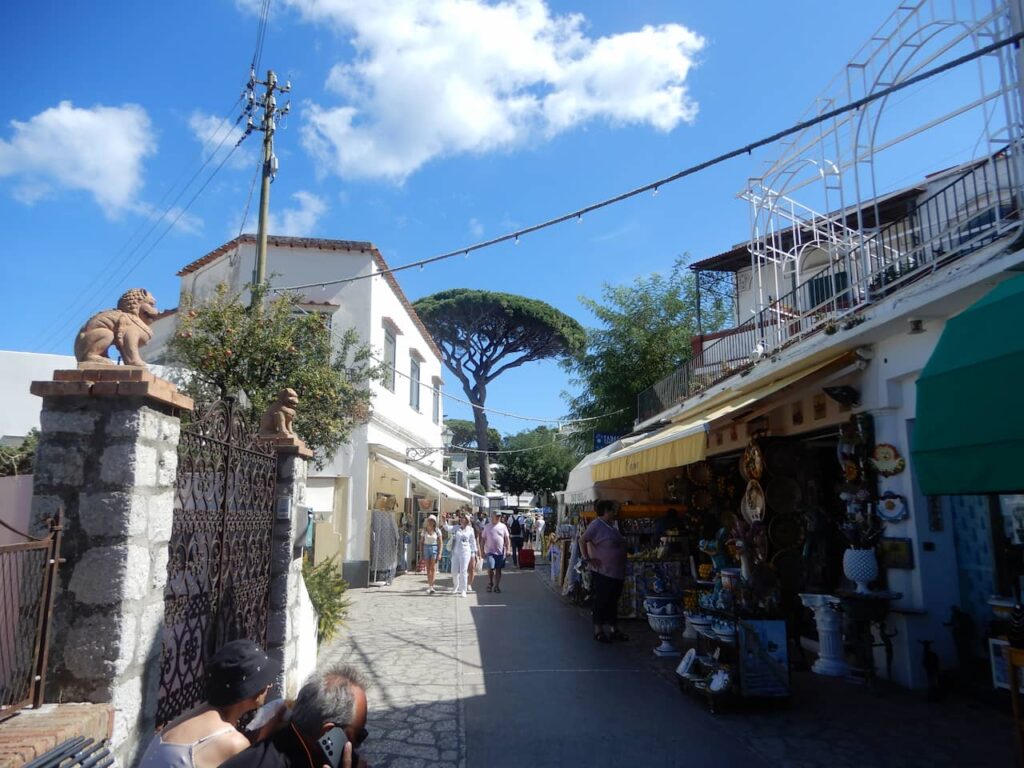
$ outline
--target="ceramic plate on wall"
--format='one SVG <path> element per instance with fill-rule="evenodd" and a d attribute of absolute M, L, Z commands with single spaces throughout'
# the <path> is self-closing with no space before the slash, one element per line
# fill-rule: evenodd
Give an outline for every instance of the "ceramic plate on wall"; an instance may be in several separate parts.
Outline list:
<path fill-rule="evenodd" d="M 749 481 L 741 503 L 741 512 L 749 524 L 763 519 L 765 510 L 765 495 L 761 486 L 758 481 L 753 479 Z"/>

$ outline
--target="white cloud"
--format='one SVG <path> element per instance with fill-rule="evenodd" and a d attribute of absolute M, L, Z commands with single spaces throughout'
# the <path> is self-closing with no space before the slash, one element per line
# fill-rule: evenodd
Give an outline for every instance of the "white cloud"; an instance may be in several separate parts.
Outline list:
<path fill-rule="evenodd" d="M 149 203 L 141 202 L 132 206 L 132 210 L 152 222 L 153 229 L 160 234 L 169 227 L 183 234 L 192 235 L 197 235 L 202 233 L 204 225 L 203 219 L 196 215 L 188 212 L 179 206 L 174 206 L 164 209 L 158 209 Z"/>
<path fill-rule="evenodd" d="M 474 238 L 481 238 L 484 232 L 484 228 L 480 221 L 474 217 L 469 220 L 468 227 L 469 234 Z"/>
<path fill-rule="evenodd" d="M 218 161 L 231 151 L 242 137 L 245 132 L 231 120 L 195 110 L 189 118 L 189 127 L 195 139 L 200 143 L 203 161 L 215 154 Z M 250 151 L 244 148 L 251 142 L 256 142 L 261 134 L 253 134 L 244 145 L 236 150 L 226 165 L 235 169 L 254 168 L 255 159 Z"/>
<path fill-rule="evenodd" d="M 267 231 L 271 234 L 279 234 L 295 238 L 303 238 L 315 233 L 316 226 L 327 211 L 327 204 L 323 198 L 319 198 L 308 191 L 301 190 L 291 196 L 296 205 L 291 208 L 286 208 L 279 211 L 270 210 L 270 217 L 267 223 Z M 254 223 L 252 229 L 256 228 Z"/>
<path fill-rule="evenodd" d="M 393 0 L 367 3 L 356 0 L 288 0 L 306 21 L 328 25 L 357 51 L 353 61 L 332 67 L 326 87 L 344 103 L 337 105 L 306 103 L 303 142 L 327 169 L 348 177 L 386 178 L 399 182 L 435 157 L 505 150 L 555 135 L 595 119 L 615 124 L 645 124 L 664 132 L 695 118 L 698 108 L 687 92 L 686 79 L 705 40 L 680 24 L 645 26 L 642 30 L 596 38 L 586 36 L 583 15 L 554 15 L 543 0 L 507 0 L 493 4 L 478 0 Z"/>
<path fill-rule="evenodd" d="M 59 188 L 89 192 L 109 217 L 135 207 L 137 196 L 142 187 L 142 160 L 155 152 L 156 144 L 149 117 L 141 106 L 129 104 L 118 107 L 97 106 L 90 108 L 75 107 L 70 101 L 63 101 L 25 121 L 11 120 L 13 134 L 9 142 L 0 138 L 0 177 L 17 178 L 17 185 L 13 191 L 15 198 L 28 204 L 53 195 Z"/>

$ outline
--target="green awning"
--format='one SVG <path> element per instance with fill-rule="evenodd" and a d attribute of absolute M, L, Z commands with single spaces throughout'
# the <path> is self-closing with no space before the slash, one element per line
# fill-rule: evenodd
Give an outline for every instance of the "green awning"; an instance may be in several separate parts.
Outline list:
<path fill-rule="evenodd" d="M 959 315 L 949 320 L 935 349 L 917 382 L 917 404 L 912 446 L 913 466 L 921 488 L 926 495 L 1005 493 L 1024 491 L 1024 331 L 1024 275 L 1005 281 Z"/>

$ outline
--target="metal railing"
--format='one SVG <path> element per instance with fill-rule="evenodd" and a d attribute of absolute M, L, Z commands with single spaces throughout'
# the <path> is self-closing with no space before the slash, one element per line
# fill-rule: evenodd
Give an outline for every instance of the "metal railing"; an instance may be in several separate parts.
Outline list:
<path fill-rule="evenodd" d="M 5 719 L 24 707 L 39 707 L 43 701 L 49 637 L 62 531 L 60 513 L 49 525 L 49 536 L 39 539 L 19 531 L 0 520 L 0 526 L 25 540 L 20 543 L 0 545 L 0 719 Z"/>
<path fill-rule="evenodd" d="M 950 262 L 963 257 L 1022 228 L 1018 200 L 1020 185 L 1015 183 L 1006 150 L 968 170 L 915 206 L 907 215 L 859 239 L 832 247 L 828 266 L 780 298 L 769 297 L 766 305 L 737 327 L 700 337 L 693 357 L 674 372 L 638 395 L 638 421 L 643 421 L 752 366 L 765 357 L 818 332 L 832 333 L 858 324 L 861 310 Z"/>

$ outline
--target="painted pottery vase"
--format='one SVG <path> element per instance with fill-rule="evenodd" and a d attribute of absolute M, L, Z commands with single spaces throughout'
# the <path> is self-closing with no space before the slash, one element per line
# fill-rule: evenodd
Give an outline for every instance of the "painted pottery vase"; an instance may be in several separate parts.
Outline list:
<path fill-rule="evenodd" d="M 861 594 L 870 592 L 868 585 L 878 577 L 878 564 L 874 549 L 856 549 L 850 548 L 845 551 L 843 558 L 844 575 L 856 584 L 856 591 Z"/>

